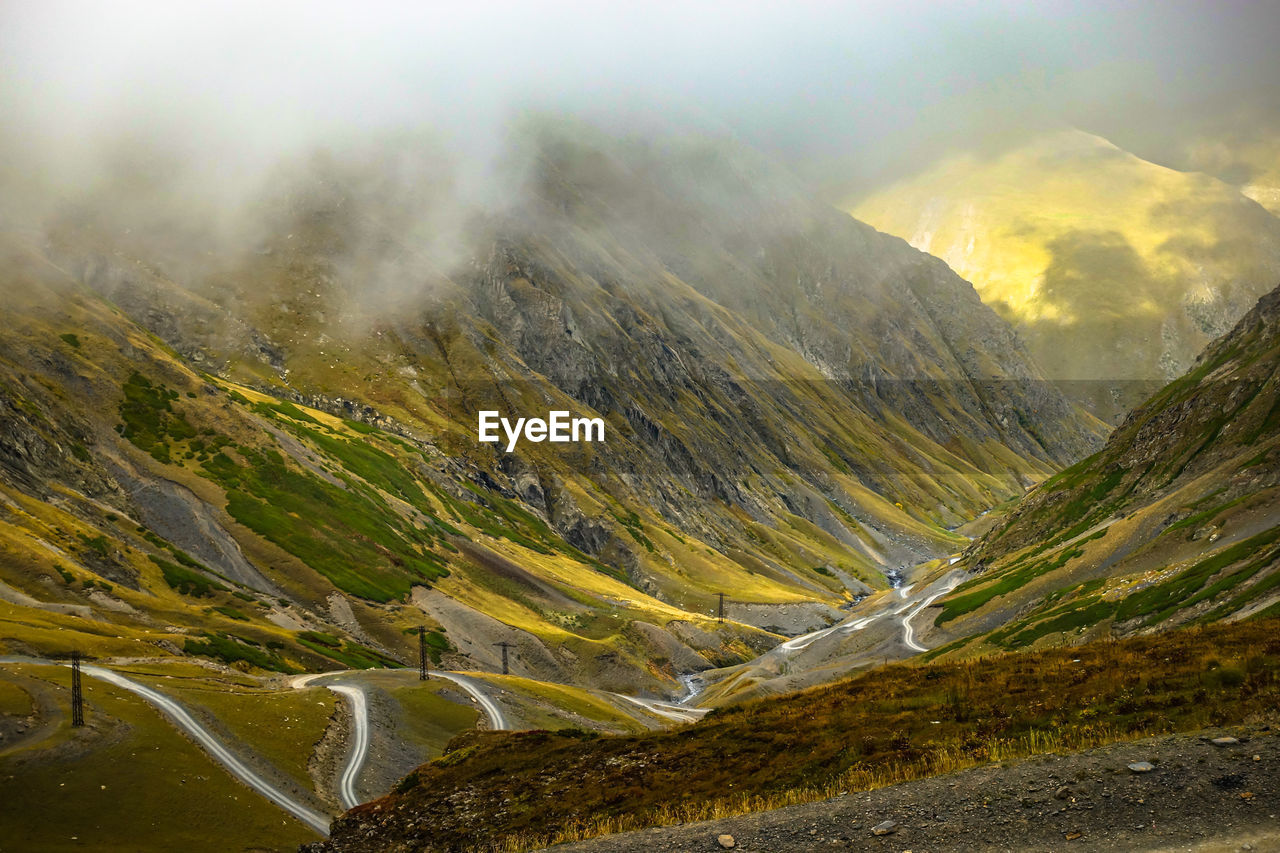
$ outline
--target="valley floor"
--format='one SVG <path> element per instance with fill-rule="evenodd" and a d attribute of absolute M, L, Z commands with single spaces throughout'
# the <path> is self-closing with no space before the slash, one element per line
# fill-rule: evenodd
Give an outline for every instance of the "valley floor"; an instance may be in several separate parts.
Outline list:
<path fill-rule="evenodd" d="M 557 853 L 630 853 L 634 851 L 710 851 L 723 849 L 717 838 L 731 834 L 737 850 L 803 853 L 823 850 L 910 851 L 926 853 L 957 851 L 1193 851 L 1197 853 L 1280 850 L 1280 741 L 1274 723 L 1238 729 L 1161 737 L 1104 747 L 1077 754 L 1042 756 L 841 796 L 825 801 L 711 821 L 631 832 L 552 848 Z M 1149 761 L 1155 768 L 1145 773 L 1130 771 L 1129 764 Z M 1222 736 L 1236 737 L 1239 743 L 1218 746 L 1211 739 Z M 896 823 L 886 835 L 873 834 L 886 820 Z"/>

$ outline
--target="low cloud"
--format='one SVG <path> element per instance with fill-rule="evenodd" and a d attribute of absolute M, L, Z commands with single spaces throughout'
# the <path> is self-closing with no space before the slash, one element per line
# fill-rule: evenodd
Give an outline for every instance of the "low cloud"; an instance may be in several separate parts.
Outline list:
<path fill-rule="evenodd" d="M 530 112 L 571 114 L 623 136 L 689 128 L 742 141 L 784 162 L 817 192 L 842 196 L 912 172 L 955 148 L 996 149 L 1047 127 L 1076 123 L 1159 154 L 1168 136 L 1204 126 L 1230 106 L 1260 102 L 1280 84 L 1272 37 L 1280 31 L 1280 7 L 1262 3 L 1153 2 L 1019 3 L 439 3 L 233 2 L 214 4 L 119 2 L 8 3 L 0 11 L 0 182 L 5 190 L 0 215 L 8 226 L 35 226 L 73 205 L 95 204 L 139 223 L 181 215 L 232 233 L 258 227 L 239 216 L 324 155 L 358 164 L 382 147 L 398 158 L 383 176 L 399 216 L 415 216 L 408 182 L 450 189 L 452 213 L 509 204 L 513 186 L 511 131 Z M 437 198 L 423 220 L 433 234 L 445 231 Z"/>

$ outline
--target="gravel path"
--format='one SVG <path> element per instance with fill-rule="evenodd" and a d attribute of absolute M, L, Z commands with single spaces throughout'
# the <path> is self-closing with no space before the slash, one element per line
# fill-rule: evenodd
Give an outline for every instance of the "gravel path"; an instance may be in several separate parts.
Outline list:
<path fill-rule="evenodd" d="M 1274 727 L 1260 725 L 1249 729 L 1162 737 L 1065 756 L 1046 756 L 841 796 L 827 801 L 720 820 L 640 831 L 552 848 L 557 853 L 632 853 L 636 851 L 715 851 L 725 849 L 718 837 L 732 835 L 733 849 L 782 853 L 841 850 L 941 853 L 952 851 L 1190 851 L 1205 853 L 1248 850 L 1280 852 L 1280 740 Z M 1239 742 L 1216 746 L 1210 738 L 1233 735 Z M 1128 767 L 1143 761 L 1154 767 L 1138 773 Z"/>

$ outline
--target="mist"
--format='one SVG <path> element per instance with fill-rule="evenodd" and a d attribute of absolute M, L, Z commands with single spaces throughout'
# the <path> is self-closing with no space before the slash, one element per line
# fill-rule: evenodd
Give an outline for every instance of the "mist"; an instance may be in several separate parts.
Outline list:
<path fill-rule="evenodd" d="M 244 207 L 318 156 L 363 159 L 387 144 L 419 152 L 421 164 L 389 173 L 405 179 L 429 171 L 432 187 L 448 186 L 453 213 L 502 207 L 518 189 L 521 120 L 532 114 L 568 115 L 620 135 L 699 134 L 752 146 L 785 165 L 817 195 L 846 196 L 923 169 L 940 156 L 959 150 L 994 151 L 1044 129 L 1072 124 L 1113 137 L 1177 166 L 1174 139 L 1244 111 L 1254 120 L 1274 123 L 1280 71 L 1273 45 L 1280 32 L 1280 5 L 1242 2 L 914 3 L 415 3 L 233 2 L 216 4 L 48 2 L 0 7 L 0 187 L 0 215 L 8 227 L 36 227 L 67 203 L 105 202 L 126 219 L 131 206 L 166 221 L 177 208 L 189 219 L 245 230 Z"/>

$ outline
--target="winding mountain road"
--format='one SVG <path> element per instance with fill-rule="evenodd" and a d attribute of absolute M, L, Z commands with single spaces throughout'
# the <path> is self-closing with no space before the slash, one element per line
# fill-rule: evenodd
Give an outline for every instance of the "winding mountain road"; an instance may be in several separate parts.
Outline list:
<path fill-rule="evenodd" d="M 785 652 L 802 651 L 814 642 L 839 630 L 845 624 L 841 623 L 830 627 L 798 636 L 779 645 L 776 649 Z"/>
<path fill-rule="evenodd" d="M 627 701 L 653 714 L 673 721 L 685 723 L 697 721 L 710 711 L 710 709 L 693 708 L 654 700 L 645 699 L 617 693 L 609 693 L 615 697 Z"/>
<path fill-rule="evenodd" d="M 346 698 L 352 714 L 351 747 L 338 779 L 338 795 L 342 809 L 351 809 L 363 801 L 358 792 L 359 778 L 368 759 L 371 734 L 367 695 L 361 685 L 348 681 L 344 683 L 326 683 L 321 685 Z M 494 699 L 486 693 L 478 680 L 461 674 L 436 670 L 429 675 L 450 681 L 461 687 L 478 703 L 489 719 L 491 730 L 501 730 L 511 728 L 507 718 Z M 296 689 L 305 689 L 321 678 L 348 678 L 360 670 L 348 670 L 308 674 L 295 677 L 289 683 Z"/>
<path fill-rule="evenodd" d="M 915 634 L 912 619 L 936 600 L 954 589 L 964 578 L 964 572 L 953 572 L 939 582 L 941 588 L 932 594 L 920 600 L 916 606 L 901 618 L 903 632 L 902 641 L 907 647 L 918 652 L 923 652 L 929 650 L 915 641 Z"/>
<path fill-rule="evenodd" d="M 965 577 L 964 570 L 955 570 L 912 595 L 915 583 L 895 588 L 885 599 L 879 610 L 870 615 L 853 617 L 835 625 L 795 637 L 780 644 L 765 654 L 770 655 L 781 654 L 786 655 L 804 650 L 814 643 L 829 636 L 860 631 L 885 616 L 896 617 L 901 627 L 903 645 L 915 652 L 928 651 L 915 640 L 915 629 L 912 623 L 913 618 L 941 597 L 955 588 Z"/>
<path fill-rule="evenodd" d="M 165 695 L 110 670 L 85 664 L 81 670 L 86 674 L 134 693 L 156 707 L 202 746 L 207 753 L 248 786 L 293 815 L 322 835 L 328 836 L 330 818 L 312 810 L 264 780 L 235 756 L 210 732 L 193 718 L 184 707 Z"/>
<path fill-rule="evenodd" d="M 207 753 L 241 781 L 321 834 L 327 835 L 330 818 L 307 807 L 271 784 L 254 772 L 176 701 L 152 689 L 105 668 L 85 664 L 84 673 L 134 693 L 151 703 L 194 739 Z M 358 790 L 359 778 L 368 760 L 371 737 L 368 698 L 362 686 L 349 680 L 354 671 L 336 671 L 298 676 L 289 682 L 296 689 L 308 688 L 320 679 L 333 678 L 336 683 L 323 683 L 326 688 L 346 698 L 352 717 L 351 746 L 338 780 L 338 796 L 342 807 L 349 810 L 362 802 Z M 912 584 L 898 588 L 896 598 L 904 602 L 895 608 L 885 606 L 877 612 L 790 639 L 774 649 L 773 653 L 795 653 L 830 635 L 860 631 L 888 614 L 900 618 L 903 645 L 915 651 L 927 650 L 915 640 L 913 618 L 959 584 L 965 574 L 958 570 L 928 586 L 920 593 L 912 597 Z M 436 670 L 430 676 L 448 680 L 466 691 L 485 713 L 493 730 L 509 729 L 511 725 L 502 709 L 479 680 L 464 674 Z M 662 718 L 682 723 L 697 721 L 707 710 L 615 693 L 615 697 Z M 54 661 L 26 659 L 34 663 L 58 664 Z"/>
<path fill-rule="evenodd" d="M 307 807 L 256 774 L 176 701 L 152 689 L 105 668 L 85 664 L 82 672 L 136 694 L 155 706 L 198 743 L 208 754 L 244 783 L 321 834 L 327 836 L 330 818 Z M 336 679 L 321 685 L 345 698 L 352 714 L 352 744 L 338 780 L 338 796 L 342 807 L 349 810 L 362 802 L 358 790 L 359 778 L 368 760 L 371 737 L 368 698 L 362 686 L 349 680 L 356 670 L 305 674 L 290 680 L 295 689 L 305 689 L 321 679 Z M 912 597 L 912 585 L 896 588 L 897 598 L 905 603 L 892 610 L 889 605 L 870 615 L 859 617 L 787 640 L 770 652 L 786 654 L 800 651 L 827 636 L 859 631 L 887 615 L 900 617 L 903 644 L 914 651 L 926 651 L 916 640 L 911 619 L 959 584 L 965 574 L 960 570 L 928 586 L 922 593 Z M 459 673 L 436 670 L 429 675 L 453 682 L 469 694 L 485 713 L 493 731 L 512 728 L 504 712 L 478 679 Z M 611 695 L 673 722 L 688 723 L 701 718 L 707 710 L 615 693 Z M 16 656 L 5 660 L 57 665 L 61 662 Z"/>
<path fill-rule="evenodd" d="M 331 817 L 319 813 L 285 793 L 253 771 L 175 700 L 109 669 L 84 664 L 83 673 L 129 691 L 149 702 L 195 740 L 209 755 L 242 782 L 319 833 L 327 837 Z M 349 679 L 355 671 L 335 671 L 297 676 L 289 682 L 296 689 L 308 688 L 321 679 L 335 679 L 322 685 L 345 698 L 352 714 L 351 746 L 338 780 L 338 796 L 342 807 L 349 810 L 362 802 L 358 790 L 359 778 L 368 760 L 371 737 L 368 699 L 363 687 Z M 857 632 L 887 615 L 898 616 L 902 629 L 902 643 L 911 650 L 926 651 L 916 640 L 911 619 L 959 584 L 965 574 L 961 570 L 939 580 L 914 597 L 911 585 L 896 588 L 897 598 L 905 603 L 893 609 L 888 605 L 876 612 L 787 640 L 771 652 L 786 654 L 801 651 L 826 636 Z M 478 679 L 459 673 L 436 670 L 430 676 L 448 680 L 466 691 L 485 713 L 493 731 L 512 727 L 501 707 Z M 694 722 L 708 710 L 614 693 L 615 697 L 662 718 L 681 723 Z M 14 655 L 0 659 L 54 665 L 66 663 Z"/>
<path fill-rule="evenodd" d="M 136 694 L 157 708 L 197 742 L 211 757 L 248 786 L 326 837 L 331 818 L 313 810 L 272 785 L 252 770 L 175 700 L 109 669 L 91 665 L 82 665 L 83 673 Z M 347 810 L 362 802 L 357 790 L 358 780 L 368 758 L 370 739 L 370 726 L 367 696 L 358 684 L 324 684 L 327 688 L 341 695 L 348 701 L 352 714 L 352 746 L 339 778 L 338 792 L 341 806 Z M 437 671 L 430 674 L 458 684 L 482 707 L 494 730 L 509 729 L 510 724 L 500 707 L 485 691 L 477 680 L 461 674 Z M 320 678 L 349 676 L 352 670 L 307 674 L 293 678 L 289 684 L 296 689 L 307 688 Z M 4 656 L 0 663 L 7 662 L 66 666 L 65 662 L 24 656 Z"/>
<path fill-rule="evenodd" d="M 495 701 L 484 692 L 475 679 L 456 673 L 437 671 L 430 672 L 430 675 L 446 679 L 456 683 L 470 694 L 480 705 L 485 711 L 489 719 L 491 730 L 503 730 L 511 728 L 504 714 Z"/>
<path fill-rule="evenodd" d="M 353 725 L 352 745 L 348 759 L 339 779 L 339 798 L 344 809 L 351 809 L 362 802 L 357 793 L 356 788 L 359 776 L 367 759 L 370 737 L 367 697 L 363 689 L 351 685 L 336 684 L 326 685 L 328 689 L 347 698 L 351 706 Z"/>

